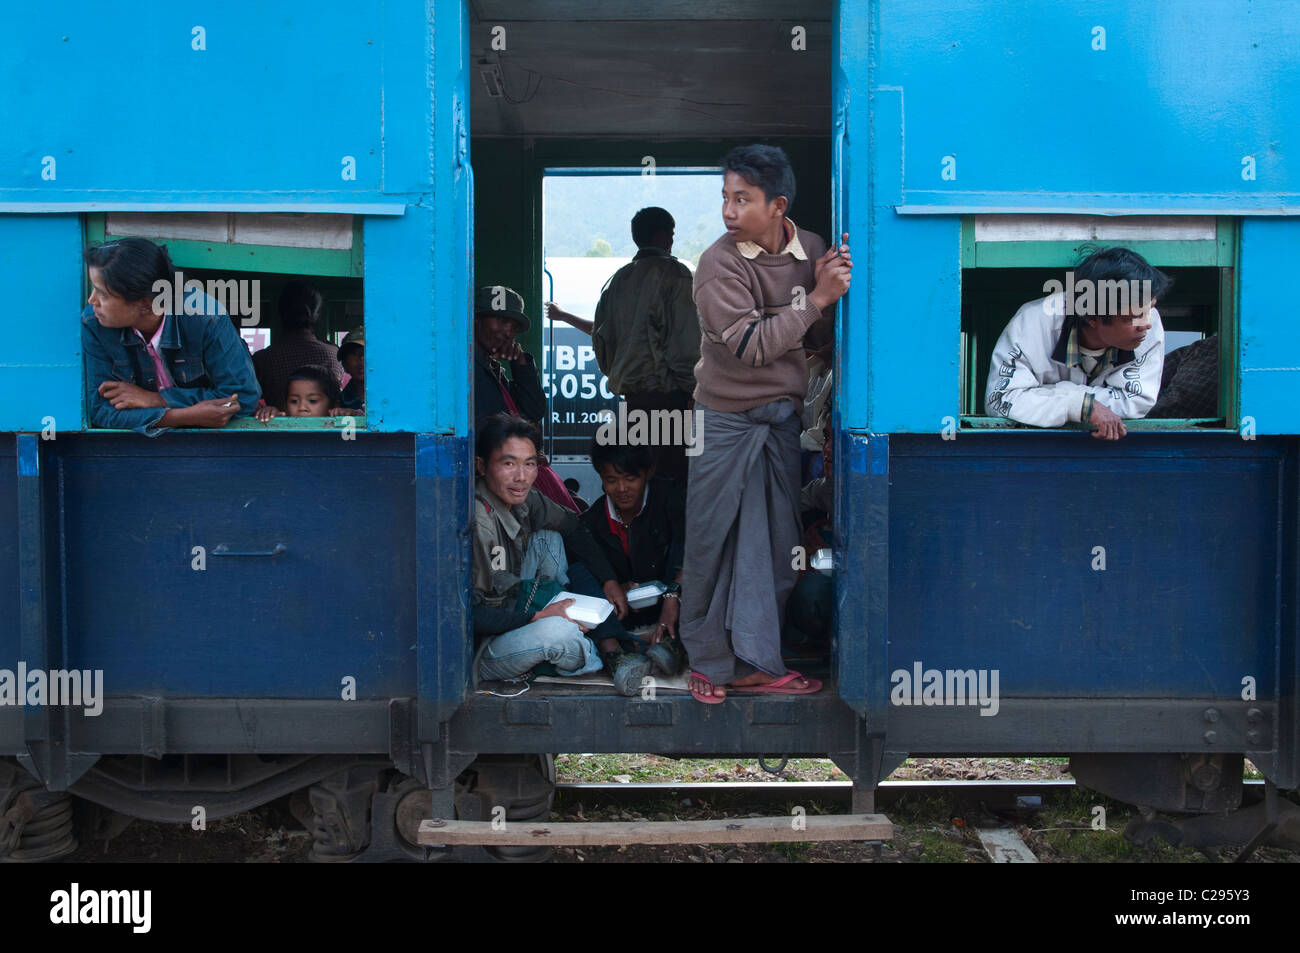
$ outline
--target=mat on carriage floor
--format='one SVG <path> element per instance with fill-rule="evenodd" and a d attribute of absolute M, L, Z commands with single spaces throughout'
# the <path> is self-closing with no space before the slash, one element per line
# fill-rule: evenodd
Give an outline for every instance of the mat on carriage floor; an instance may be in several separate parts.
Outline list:
<path fill-rule="evenodd" d="M 613 690 L 613 681 L 609 675 L 602 672 L 588 675 L 568 677 L 538 676 L 531 681 L 540 688 L 544 686 L 562 686 L 566 687 L 589 686 Z M 689 672 L 684 671 L 673 677 L 654 676 L 654 691 L 679 691 L 688 694 L 687 679 Z"/>

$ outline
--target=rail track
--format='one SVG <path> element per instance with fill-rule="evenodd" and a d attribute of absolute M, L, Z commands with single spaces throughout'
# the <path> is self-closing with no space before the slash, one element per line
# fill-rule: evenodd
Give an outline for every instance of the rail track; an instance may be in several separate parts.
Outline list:
<path fill-rule="evenodd" d="M 587 798 L 625 803 L 669 793 L 699 799 L 720 796 L 743 796 L 748 800 L 786 801 L 796 798 L 847 805 L 851 799 L 852 783 L 847 781 L 731 781 L 727 782 L 577 782 L 556 784 L 557 795 L 565 800 Z M 1083 789 L 1071 780 L 963 780 L 945 779 L 930 781 L 885 781 L 876 790 L 876 810 L 885 811 L 903 798 L 927 798 L 954 795 L 961 804 L 983 802 L 991 807 L 1004 804 L 1010 807 L 1035 808 Z M 1263 791 L 1263 782 L 1247 781 L 1247 790 Z"/>

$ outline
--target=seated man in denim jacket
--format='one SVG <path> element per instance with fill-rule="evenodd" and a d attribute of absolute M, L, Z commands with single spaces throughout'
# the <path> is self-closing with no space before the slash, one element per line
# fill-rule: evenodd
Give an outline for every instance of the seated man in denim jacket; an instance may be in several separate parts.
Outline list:
<path fill-rule="evenodd" d="M 165 249 L 141 238 L 126 238 L 86 250 L 84 256 L 93 290 L 81 318 L 87 406 L 92 427 L 130 429 L 153 437 L 171 427 L 223 427 L 232 417 L 252 415 L 261 396 L 249 352 L 227 314 L 211 299 L 194 291 L 186 299 L 185 312 L 197 310 L 204 312 L 174 314 L 154 301 L 172 301 L 171 285 L 177 277 Z M 165 282 L 166 292 L 160 292 L 157 282 Z"/>

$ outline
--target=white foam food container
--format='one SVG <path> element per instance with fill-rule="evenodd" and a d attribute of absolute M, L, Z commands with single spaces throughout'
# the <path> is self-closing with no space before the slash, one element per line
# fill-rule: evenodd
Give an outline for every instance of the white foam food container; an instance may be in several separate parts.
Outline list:
<path fill-rule="evenodd" d="M 665 585 L 658 581 L 652 581 L 629 590 L 626 595 L 631 609 L 638 610 L 651 607 L 657 603 L 667 589 Z"/>

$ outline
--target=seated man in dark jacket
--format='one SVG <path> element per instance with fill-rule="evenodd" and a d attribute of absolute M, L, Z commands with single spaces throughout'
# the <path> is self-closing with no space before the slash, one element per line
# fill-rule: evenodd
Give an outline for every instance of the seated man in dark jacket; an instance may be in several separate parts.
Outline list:
<path fill-rule="evenodd" d="M 505 286 L 486 286 L 478 289 L 475 296 L 474 337 L 474 421 L 501 413 L 516 415 L 539 427 L 547 413 L 547 404 L 537 366 L 533 358 L 515 339 L 518 334 L 526 333 L 530 327 L 522 296 Z M 558 476 L 550 467 L 539 446 L 539 467 L 536 477 L 536 487 L 542 495 L 576 513 L 579 508 Z"/>
<path fill-rule="evenodd" d="M 613 615 L 585 636 L 586 629 L 566 617 L 567 602 L 536 606 L 530 601 L 521 608 L 521 582 L 554 580 L 569 590 L 592 596 L 598 592 L 614 604 L 619 619 L 627 614 L 627 600 L 599 547 L 574 513 L 545 498 L 534 487 L 540 436 L 529 422 L 502 413 L 480 421 L 477 429 L 473 553 L 473 611 L 475 631 L 483 642 L 478 673 L 485 679 L 500 679 L 523 675 L 542 662 L 552 663 L 561 675 L 580 675 L 606 668 L 619 692 L 628 696 L 638 692 L 651 664 L 641 657 L 624 653 L 614 632 L 622 631 Z M 568 582 L 570 573 L 576 582 L 581 568 L 583 578 L 594 577 L 594 593 Z"/>
<path fill-rule="evenodd" d="M 182 313 L 174 314 L 165 307 L 174 295 L 160 292 L 157 283 L 173 284 L 177 277 L 166 250 L 143 238 L 125 238 L 85 250 L 84 256 L 93 290 L 81 316 L 87 414 L 93 427 L 134 430 L 153 437 L 172 427 L 224 427 L 232 417 L 253 414 L 261 395 L 247 347 L 232 322 L 215 301 L 196 291 L 186 295 Z"/>
<path fill-rule="evenodd" d="M 515 339 L 516 335 L 526 333 L 530 327 L 522 296 L 511 289 L 501 286 L 487 286 L 478 289 L 475 296 L 475 313 L 473 326 L 475 371 L 474 388 L 474 415 L 476 420 L 499 413 L 515 414 L 539 427 L 547 411 L 547 402 L 542 390 L 540 375 L 533 357 Z M 507 363 L 510 368 L 509 378 L 505 372 Z"/>
<path fill-rule="evenodd" d="M 603 444 L 597 439 L 591 447 L 591 463 L 601 477 L 604 494 L 579 517 L 591 531 L 625 591 L 656 580 L 670 586 L 658 605 L 631 612 L 623 622 L 625 628 L 655 624 L 648 638 L 650 646 L 646 653 L 658 675 L 676 675 L 684 656 L 677 633 L 680 604 L 680 581 L 685 539 L 685 494 L 676 480 L 654 478 L 653 451 L 645 445 Z"/>

